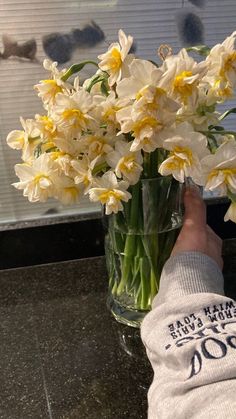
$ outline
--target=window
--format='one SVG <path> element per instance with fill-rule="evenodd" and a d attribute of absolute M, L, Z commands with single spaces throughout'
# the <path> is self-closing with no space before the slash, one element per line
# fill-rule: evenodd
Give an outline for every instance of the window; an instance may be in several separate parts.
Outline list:
<path fill-rule="evenodd" d="M 96 58 L 98 54 L 103 52 L 112 41 L 116 41 L 119 28 L 134 36 L 137 56 L 148 59 L 156 59 L 156 50 L 161 43 L 170 44 L 175 52 L 182 46 L 178 28 L 179 16 L 184 12 L 190 12 L 200 17 L 204 28 L 204 42 L 210 46 L 223 41 L 225 37 L 233 32 L 236 28 L 235 22 L 236 4 L 234 0 L 211 0 L 205 1 L 205 8 L 196 7 L 202 5 L 204 1 L 162 0 L 66 0 L 3 0 L 0 5 L 0 39 L 0 50 L 2 55 L 4 51 L 3 39 L 10 36 L 20 45 L 31 42 L 32 49 L 36 46 L 35 60 L 13 56 L 7 58 L 0 55 L 0 175 L 1 179 L 0 200 L 0 224 L 38 219 L 42 220 L 50 218 L 56 219 L 61 216 L 87 215 L 92 217 L 99 212 L 99 206 L 92 204 L 84 198 L 78 206 L 66 207 L 53 199 L 43 204 L 30 204 L 27 199 L 22 197 L 21 191 L 15 190 L 10 184 L 16 180 L 14 172 L 14 164 L 21 161 L 18 153 L 7 146 L 5 139 L 9 131 L 16 129 L 20 129 L 19 116 L 31 118 L 37 113 L 43 112 L 41 102 L 33 90 L 33 85 L 46 76 L 42 66 L 42 61 L 49 54 L 54 54 L 46 46 L 46 40 L 56 39 L 53 49 L 55 53 L 55 45 L 61 45 L 59 41 L 60 36 L 71 34 L 73 30 L 83 30 L 86 24 L 91 24 L 91 20 L 97 25 L 104 34 L 105 38 L 92 47 L 85 47 L 82 41 L 71 52 L 66 45 L 62 48 L 58 47 L 59 60 L 65 61 L 60 67 L 69 67 L 72 62 L 79 62 L 87 58 Z M 235 124 L 233 117 L 227 120 L 228 128 L 232 128 Z M 88 77 L 90 69 L 86 68 L 81 77 Z M 55 38 L 55 33 L 59 34 L 59 38 Z"/>

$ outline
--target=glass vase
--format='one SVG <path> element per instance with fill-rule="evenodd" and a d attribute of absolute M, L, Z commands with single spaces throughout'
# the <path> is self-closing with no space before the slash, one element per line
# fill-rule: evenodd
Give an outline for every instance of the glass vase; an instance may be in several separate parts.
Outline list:
<path fill-rule="evenodd" d="M 117 321 L 135 327 L 139 327 L 144 317 L 151 308 L 152 301 L 158 291 L 161 272 L 165 262 L 169 257 L 182 223 L 182 185 L 171 177 L 160 177 L 151 179 L 142 179 L 135 185 L 131 187 L 132 199 L 124 205 L 124 210 L 106 217 L 107 232 L 105 238 L 105 251 L 107 268 L 109 280 L 109 286 L 107 304 Z"/>

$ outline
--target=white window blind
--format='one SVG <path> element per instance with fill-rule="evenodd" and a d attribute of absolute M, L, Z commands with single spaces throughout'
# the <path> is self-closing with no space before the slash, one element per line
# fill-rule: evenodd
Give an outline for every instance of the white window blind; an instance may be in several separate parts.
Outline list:
<path fill-rule="evenodd" d="M 221 41 L 236 29 L 236 0 L 207 0 L 204 8 L 197 8 L 187 1 L 175 0 L 80 0 L 73 1 L 57 0 L 0 0 L 0 51 L 3 51 L 2 35 L 6 34 L 13 37 L 19 44 L 34 38 L 37 45 L 37 62 L 16 58 L 0 59 L 0 207 L 0 224 L 11 222 L 47 217 L 53 213 L 57 216 L 65 214 L 92 213 L 100 208 L 83 199 L 80 204 L 72 207 L 65 207 L 53 199 L 43 204 L 30 204 L 27 199 L 22 197 L 22 193 L 12 188 L 11 183 L 17 180 L 14 173 L 14 164 L 20 161 L 20 154 L 7 146 L 5 140 L 8 132 L 14 129 L 20 129 L 19 116 L 31 118 L 37 113 L 42 113 L 42 107 L 41 102 L 32 88 L 39 80 L 45 78 L 45 73 L 41 64 L 46 56 L 42 43 L 43 36 L 57 32 L 64 34 L 68 33 L 73 29 L 80 29 L 92 19 L 101 28 L 105 35 L 105 40 L 93 48 L 78 48 L 73 54 L 70 60 L 60 67 L 68 67 L 74 62 L 96 58 L 98 54 L 104 52 L 111 41 L 116 41 L 119 28 L 134 36 L 137 48 L 136 55 L 146 59 L 156 59 L 156 50 L 161 43 L 170 44 L 175 52 L 182 46 L 178 36 L 176 20 L 176 15 L 183 10 L 191 11 L 200 17 L 204 26 L 205 36 L 205 43 L 210 46 Z M 234 117 L 228 119 L 228 127 L 235 129 Z M 85 69 L 84 76 L 89 77 L 89 69 Z"/>

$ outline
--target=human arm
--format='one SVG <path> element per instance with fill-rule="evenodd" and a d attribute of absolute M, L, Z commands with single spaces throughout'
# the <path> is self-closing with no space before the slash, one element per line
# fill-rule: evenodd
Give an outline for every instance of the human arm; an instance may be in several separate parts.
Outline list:
<path fill-rule="evenodd" d="M 185 194 L 185 215 L 182 229 L 171 256 L 165 265 L 162 273 L 159 292 L 153 303 L 153 309 L 144 319 L 141 329 L 141 335 L 154 371 L 154 378 L 148 394 L 149 404 L 149 419 L 165 419 L 174 418 L 178 419 L 201 418 L 236 418 L 236 404 L 235 400 L 236 388 L 236 302 L 224 296 L 224 283 L 222 274 L 221 241 L 206 224 L 206 215 L 204 203 L 194 189 Z"/>

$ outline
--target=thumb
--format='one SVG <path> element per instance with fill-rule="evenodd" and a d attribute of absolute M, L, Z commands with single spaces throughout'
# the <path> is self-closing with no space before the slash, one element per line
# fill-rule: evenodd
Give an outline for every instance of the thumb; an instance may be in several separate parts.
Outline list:
<path fill-rule="evenodd" d="M 186 190 L 184 196 L 184 201 L 185 211 L 183 223 L 183 227 L 193 231 L 193 229 L 196 230 L 206 228 L 206 207 L 197 187 L 190 186 Z"/>

